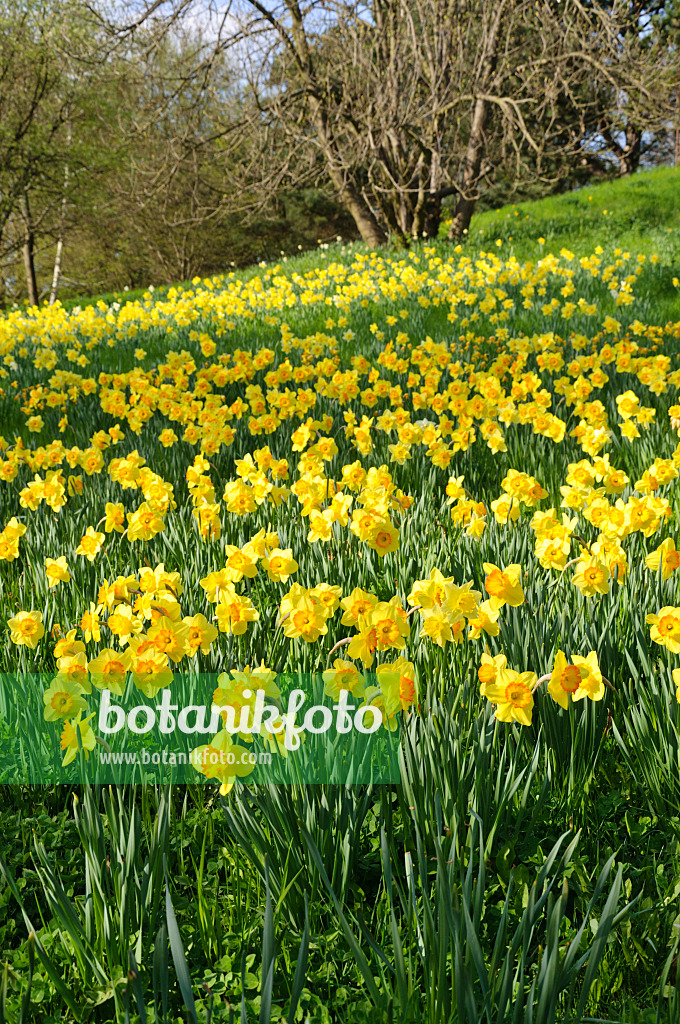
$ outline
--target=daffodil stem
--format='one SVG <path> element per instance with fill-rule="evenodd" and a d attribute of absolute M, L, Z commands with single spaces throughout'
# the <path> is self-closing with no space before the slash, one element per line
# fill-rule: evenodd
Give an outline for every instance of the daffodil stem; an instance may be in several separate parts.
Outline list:
<path fill-rule="evenodd" d="M 588 552 L 592 557 L 592 551 L 589 545 L 585 541 L 585 540 L 578 535 L 573 534 L 573 539 L 579 542 Z M 578 561 L 579 559 L 574 560 Z"/>
<path fill-rule="evenodd" d="M 353 637 L 347 637 L 337 642 L 333 647 L 329 653 L 328 658 L 328 664 L 330 664 L 330 660 L 332 656 L 337 649 L 350 643 Z"/>
<path fill-rule="evenodd" d="M 570 730 L 571 740 L 570 760 L 569 777 L 569 794 L 571 794 L 573 790 L 574 774 L 574 731 L 575 717 L 574 704 L 573 700 L 569 700 L 569 707 Z"/>

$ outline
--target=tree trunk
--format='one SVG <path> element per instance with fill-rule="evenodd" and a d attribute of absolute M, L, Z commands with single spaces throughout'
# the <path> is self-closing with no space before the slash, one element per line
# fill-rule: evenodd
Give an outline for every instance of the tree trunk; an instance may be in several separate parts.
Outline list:
<path fill-rule="evenodd" d="M 70 169 L 69 164 L 66 163 L 64 174 L 64 188 L 60 210 L 60 215 L 59 236 L 57 242 L 52 282 L 49 300 L 49 304 L 52 305 L 56 302 L 62 267 L 63 241 L 65 230 L 66 214 Z M 67 138 L 68 146 L 70 147 L 72 137 L 70 123 L 69 125 Z"/>
<path fill-rule="evenodd" d="M 56 301 L 61 274 L 63 245 L 63 236 L 61 232 L 57 242 L 53 272 L 52 282 L 49 300 L 49 304 L 53 305 Z"/>
<path fill-rule="evenodd" d="M 285 0 L 286 7 L 291 17 L 291 39 L 302 72 L 310 89 L 310 103 L 313 123 L 317 132 L 329 173 L 341 201 L 353 218 L 363 241 L 371 248 L 377 248 L 388 240 L 376 217 L 355 183 L 346 172 L 332 129 L 328 122 L 327 112 L 317 92 L 317 83 L 310 49 L 298 0 Z"/>
<path fill-rule="evenodd" d="M 441 197 L 440 193 L 441 177 L 441 171 L 440 158 L 438 152 L 433 152 L 431 160 L 430 171 L 429 193 L 426 198 L 424 221 L 424 236 L 431 239 L 438 237 L 441 220 Z"/>
<path fill-rule="evenodd" d="M 342 181 L 342 174 L 337 175 L 339 182 L 331 168 L 331 174 L 338 188 L 341 200 L 352 216 L 363 241 L 371 248 L 376 248 L 385 243 L 388 238 L 370 208 L 354 184 Z"/>
<path fill-rule="evenodd" d="M 452 222 L 447 236 L 449 241 L 459 239 L 468 230 L 474 210 L 476 202 L 474 195 L 478 180 L 485 147 L 484 129 L 488 113 L 488 104 L 486 100 L 478 98 L 475 103 L 474 111 L 468 144 L 463 163 L 463 169 L 460 186 L 461 193 L 458 200 Z"/>
<path fill-rule="evenodd" d="M 435 151 L 430 151 L 420 162 L 415 179 L 418 184 L 418 197 L 412 215 L 410 234 L 414 239 L 427 238 L 437 238 L 441 219 L 440 171 L 439 154 Z M 410 184 L 415 185 L 415 181 Z"/>
<path fill-rule="evenodd" d="M 321 143 L 329 174 L 338 192 L 339 199 L 353 218 L 362 240 L 371 248 L 376 248 L 387 242 L 387 236 L 359 189 L 343 168 L 341 159 L 331 133 L 328 129 L 326 116 L 318 100 L 314 99 L 312 103 L 315 126 Z"/>
<path fill-rule="evenodd" d="M 25 228 L 22 250 L 25 269 L 28 299 L 29 304 L 33 306 L 38 305 L 38 291 L 34 258 L 34 234 L 28 198 L 28 194 L 24 193 L 22 204 L 22 210 Z"/>
<path fill-rule="evenodd" d="M 624 145 L 619 147 L 617 154 L 619 164 L 618 173 L 619 177 L 628 176 L 636 171 L 639 165 L 641 153 L 642 132 L 636 128 L 627 128 L 625 134 L 625 141 Z"/>
<path fill-rule="evenodd" d="M 460 193 L 453 219 L 448 234 L 448 241 L 460 238 L 469 227 L 476 202 L 476 191 L 485 150 L 485 129 L 489 108 L 488 100 L 478 95 L 474 107 L 468 142 L 464 159 L 460 184 Z M 496 65 L 498 40 L 503 16 L 506 5 L 505 0 L 501 0 L 497 5 L 485 44 L 477 84 L 478 93 L 487 91 Z"/>
<path fill-rule="evenodd" d="M 435 239 L 438 237 L 441 220 L 441 200 L 436 196 L 430 196 L 427 204 L 424 222 L 424 236 L 429 239 Z"/>

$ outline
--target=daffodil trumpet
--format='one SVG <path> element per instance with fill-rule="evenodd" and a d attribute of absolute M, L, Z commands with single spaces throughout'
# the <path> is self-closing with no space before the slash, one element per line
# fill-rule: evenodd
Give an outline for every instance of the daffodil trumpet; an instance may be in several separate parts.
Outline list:
<path fill-rule="evenodd" d="M 539 677 L 532 690 L 532 694 L 536 692 L 543 683 L 551 681 L 552 676 L 552 672 Z M 615 688 L 611 682 L 606 677 L 602 676 L 602 681 L 612 692 L 616 692 Z"/>

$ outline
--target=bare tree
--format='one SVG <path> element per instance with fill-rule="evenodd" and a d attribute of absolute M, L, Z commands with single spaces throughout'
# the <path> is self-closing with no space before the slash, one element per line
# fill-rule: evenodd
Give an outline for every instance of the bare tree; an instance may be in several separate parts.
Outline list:
<path fill-rule="evenodd" d="M 252 127 L 266 125 L 287 137 L 289 151 L 316 149 L 339 196 L 353 216 L 361 236 L 371 247 L 382 243 L 389 232 L 403 240 L 437 234 L 443 198 L 456 195 L 450 238 L 466 232 L 481 188 L 495 170 L 488 160 L 492 151 L 502 152 L 517 176 L 529 171 L 550 180 L 552 153 L 564 150 L 565 133 L 577 114 L 586 131 L 602 111 L 601 95 L 583 90 L 583 82 L 600 81 L 620 106 L 624 97 L 630 124 L 656 104 L 661 90 L 654 85 L 667 76 L 656 50 L 632 31 L 622 31 L 635 16 L 618 1 L 601 7 L 576 0 L 401 0 L 312 0 L 303 9 L 297 0 L 242 0 L 230 44 L 238 47 L 254 99 Z M 584 136 L 572 132 L 574 157 Z"/>
<path fill-rule="evenodd" d="M 145 124 L 162 123 L 169 109 L 193 110 L 197 117 L 182 118 L 187 130 L 169 132 L 161 164 L 139 160 L 134 165 L 136 188 L 150 210 L 170 181 L 190 185 L 184 208 L 166 206 L 167 226 L 179 242 L 198 222 L 227 212 L 270 208 L 281 189 L 324 180 L 330 184 L 368 246 L 376 247 L 392 236 L 403 242 L 438 235 L 444 199 L 454 198 L 450 239 L 466 233 L 478 198 L 499 176 L 514 182 L 534 180 L 554 189 L 576 163 L 591 169 L 596 148 L 614 150 L 621 168 L 635 167 L 645 126 L 662 122 L 677 83 L 677 56 L 640 22 L 643 0 L 309 0 L 231 0 L 227 5 L 197 0 L 130 0 L 107 26 L 111 45 L 131 46 L 154 60 L 153 77 L 166 39 L 178 36 L 188 17 L 206 17 L 211 26 L 179 69 L 159 73 L 156 104 L 145 107 Z M 223 73 L 226 53 L 238 83 L 220 96 L 213 83 Z M 210 118 L 199 114 L 209 94 Z"/>

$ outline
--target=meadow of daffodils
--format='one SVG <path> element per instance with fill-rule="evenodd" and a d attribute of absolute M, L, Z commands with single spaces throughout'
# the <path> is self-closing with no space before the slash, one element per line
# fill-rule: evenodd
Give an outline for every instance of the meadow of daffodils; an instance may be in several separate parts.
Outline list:
<path fill-rule="evenodd" d="M 0 320 L 0 571 L 1 635 L 0 782 L 5 783 L 0 920 L 5 968 L 0 1019 L 55 1021 L 551 1021 L 676 1019 L 680 872 L 680 550 L 676 549 L 680 460 L 680 323 L 650 315 L 655 289 L 678 290 L 677 270 L 660 258 L 615 247 L 549 251 L 523 262 L 502 238 L 489 251 L 439 245 L 377 255 L 351 245 L 110 303 L 9 311 Z M 398 780 L 268 783 L 241 754 L 255 749 L 290 762 L 288 693 L 303 680 L 315 680 L 316 703 L 350 702 L 397 743 Z M 158 707 L 167 689 L 169 702 L 222 707 L 213 730 L 190 736 L 190 749 L 236 756 L 197 759 L 181 786 L 160 786 L 152 766 L 110 788 L 97 785 L 96 761 L 120 740 L 99 730 L 100 700 Z M 278 712 L 270 730 L 226 729 L 226 706 L 247 722 L 259 689 Z M 21 772 L 38 734 L 59 781 L 27 785 Z"/>

